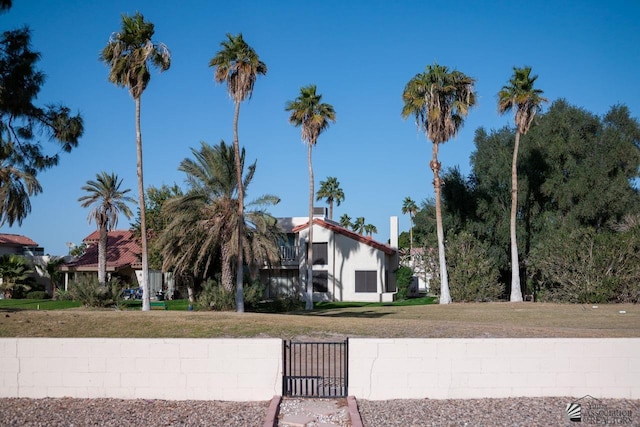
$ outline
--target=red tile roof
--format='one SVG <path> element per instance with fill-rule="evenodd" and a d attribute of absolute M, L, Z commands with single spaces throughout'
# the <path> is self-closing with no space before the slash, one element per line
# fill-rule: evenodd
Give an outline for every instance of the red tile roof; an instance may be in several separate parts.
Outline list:
<path fill-rule="evenodd" d="M 27 237 L 22 235 L 12 234 L 8 234 L 0 233 L 0 245 L 7 246 L 20 246 L 35 247 L 39 245 L 36 242 Z"/>
<path fill-rule="evenodd" d="M 141 246 L 130 230 L 113 230 L 108 232 L 107 249 L 107 271 L 116 271 L 125 267 L 140 268 Z M 97 271 L 98 267 L 98 240 L 99 232 L 95 231 L 85 238 L 83 241 L 89 245 L 83 255 L 75 261 L 60 267 L 64 271 L 70 270 L 85 271 Z"/>
<path fill-rule="evenodd" d="M 323 219 L 314 218 L 313 223 L 328 229 L 332 231 L 346 236 L 352 239 L 368 245 L 382 251 L 390 256 L 397 251 L 394 248 L 376 241 L 368 237 L 359 234 L 345 228 L 335 223 L 322 220 Z M 308 227 L 308 222 L 295 227 L 291 230 L 295 233 Z"/>

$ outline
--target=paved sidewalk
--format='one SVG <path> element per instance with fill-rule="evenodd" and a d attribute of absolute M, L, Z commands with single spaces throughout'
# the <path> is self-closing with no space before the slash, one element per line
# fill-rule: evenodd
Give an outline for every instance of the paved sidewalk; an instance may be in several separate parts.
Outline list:
<path fill-rule="evenodd" d="M 283 398 L 275 395 L 271 402 L 267 416 L 263 427 L 363 427 L 358 411 L 356 402 L 354 397 L 328 399 L 308 398 Z"/>

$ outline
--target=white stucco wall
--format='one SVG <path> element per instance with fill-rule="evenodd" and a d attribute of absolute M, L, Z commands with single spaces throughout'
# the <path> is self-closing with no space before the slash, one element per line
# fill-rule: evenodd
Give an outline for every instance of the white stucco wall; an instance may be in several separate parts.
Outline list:
<path fill-rule="evenodd" d="M 557 338 L 544 339 L 349 339 L 349 393 L 359 398 L 372 400 L 429 398 L 436 399 L 448 399 L 573 396 L 578 397 L 589 395 L 598 398 L 640 398 L 640 338 L 602 339 Z"/>
<path fill-rule="evenodd" d="M 145 399 L 255 401 L 267 400 L 282 392 L 281 339 L 80 339 L 0 338 L 0 397 L 18 397 L 37 398 L 52 397 Z"/>
<path fill-rule="evenodd" d="M 349 340 L 349 394 L 361 399 L 448 399 L 527 397 L 556 397 L 560 396 L 640 399 L 640 338 L 583 339 L 579 338 L 517 339 L 384 339 L 353 338 Z M 282 342 L 278 339 L 140 339 L 0 338 L 0 397 L 44 398 L 48 397 L 197 400 L 257 401 L 268 400 L 282 392 Z"/>

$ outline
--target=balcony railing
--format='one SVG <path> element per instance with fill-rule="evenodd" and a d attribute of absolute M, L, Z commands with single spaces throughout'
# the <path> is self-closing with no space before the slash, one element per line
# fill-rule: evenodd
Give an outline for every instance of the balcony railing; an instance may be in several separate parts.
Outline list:
<path fill-rule="evenodd" d="M 292 265 L 297 264 L 298 260 L 298 246 L 280 246 L 280 255 L 281 261 L 283 265 Z"/>

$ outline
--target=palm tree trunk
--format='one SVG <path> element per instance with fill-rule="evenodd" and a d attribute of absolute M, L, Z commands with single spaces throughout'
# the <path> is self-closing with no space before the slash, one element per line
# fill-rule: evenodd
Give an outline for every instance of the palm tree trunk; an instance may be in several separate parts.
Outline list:
<path fill-rule="evenodd" d="M 230 292 L 233 290 L 233 277 L 231 264 L 232 260 L 230 248 L 229 249 L 230 243 L 223 243 L 221 250 L 222 250 L 221 282 L 224 289 Z"/>
<path fill-rule="evenodd" d="M 434 175 L 434 188 L 436 204 L 436 219 L 439 259 L 441 288 L 440 297 L 440 304 L 448 304 L 452 302 L 449 289 L 446 262 L 444 243 L 444 237 L 441 208 L 441 180 L 439 174 L 440 168 L 441 166 L 438 160 L 438 143 L 432 143 L 432 161 L 429 163 Z"/>
<path fill-rule="evenodd" d="M 309 180 L 310 189 L 309 196 L 309 222 L 307 248 L 307 280 L 306 287 L 305 310 L 313 310 L 313 207 L 314 185 L 314 178 L 312 164 L 312 149 L 313 145 L 310 141 L 308 144 L 308 158 Z"/>
<path fill-rule="evenodd" d="M 414 267 L 413 262 L 413 221 L 411 213 L 410 214 L 410 251 L 409 255 L 410 265 L 412 269 Z"/>
<path fill-rule="evenodd" d="M 236 309 L 238 313 L 244 313 L 243 286 L 243 230 L 244 220 L 243 216 L 244 204 L 244 190 L 243 186 L 238 134 L 238 123 L 239 117 L 240 101 L 235 100 L 234 125 L 234 142 L 233 140 L 236 171 L 236 175 L 238 190 L 237 240 L 237 252 L 236 275 Z"/>
<path fill-rule="evenodd" d="M 146 216 L 143 177 L 142 141 L 140 121 L 141 99 L 139 97 L 135 98 L 136 112 L 136 137 L 137 159 L 137 172 L 139 201 L 141 237 L 142 255 L 142 288 L 143 292 L 142 305 L 142 311 L 150 311 L 150 292 L 149 285 L 147 240 L 146 225 Z"/>
<path fill-rule="evenodd" d="M 332 200 L 329 204 L 329 220 L 332 220 L 333 218 L 333 202 Z"/>
<path fill-rule="evenodd" d="M 106 284 L 106 262 L 107 240 L 107 229 L 104 223 L 99 225 L 98 262 L 98 280 L 99 284 Z"/>
<path fill-rule="evenodd" d="M 510 221 L 511 260 L 512 274 L 510 301 L 513 302 L 519 302 L 523 301 L 520 279 L 519 268 L 519 262 L 516 231 L 516 222 L 518 199 L 517 159 L 520 139 L 520 133 L 518 130 L 516 133 L 512 164 L 512 176 L 511 183 L 512 185 L 511 196 L 512 194 Z"/>

